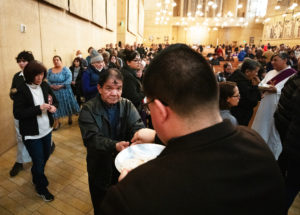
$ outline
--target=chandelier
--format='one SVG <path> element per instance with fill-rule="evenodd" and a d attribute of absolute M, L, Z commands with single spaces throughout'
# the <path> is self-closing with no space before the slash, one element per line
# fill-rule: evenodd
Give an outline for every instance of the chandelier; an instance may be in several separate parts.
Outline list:
<path fill-rule="evenodd" d="M 252 9 L 255 5 L 255 8 L 264 6 L 265 9 L 267 6 L 267 0 L 251 0 L 245 1 L 241 0 L 237 0 L 237 4 L 232 7 L 228 8 L 228 5 L 224 10 L 223 5 L 226 5 L 226 0 L 181 0 L 180 16 L 173 16 L 173 10 L 177 5 L 174 1 L 170 0 L 158 0 L 156 3 L 157 12 L 156 10 L 155 24 L 160 25 L 165 25 L 182 26 L 186 29 L 188 27 L 194 26 L 211 27 L 212 30 L 215 30 L 220 27 L 232 27 L 236 26 L 243 27 L 248 25 L 251 18 L 257 23 L 261 23 L 264 16 L 259 14 Z M 177 3 L 180 1 L 176 1 Z"/>
<path fill-rule="evenodd" d="M 157 2 L 156 5 L 158 9 L 158 11 L 156 13 L 155 24 L 165 24 L 165 25 L 169 23 L 169 22 L 173 16 L 173 8 L 177 6 L 178 5 L 174 2 L 170 0 L 162 0 Z"/>

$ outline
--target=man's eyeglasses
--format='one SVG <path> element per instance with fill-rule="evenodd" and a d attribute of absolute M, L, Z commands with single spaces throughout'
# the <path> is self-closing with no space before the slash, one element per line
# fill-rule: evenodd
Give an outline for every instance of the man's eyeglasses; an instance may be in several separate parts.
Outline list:
<path fill-rule="evenodd" d="M 143 106 L 146 110 L 150 111 L 149 106 L 149 104 L 153 102 L 155 99 L 150 99 L 149 101 L 143 104 Z M 164 106 L 168 106 L 168 104 L 160 99 L 158 99 Z"/>

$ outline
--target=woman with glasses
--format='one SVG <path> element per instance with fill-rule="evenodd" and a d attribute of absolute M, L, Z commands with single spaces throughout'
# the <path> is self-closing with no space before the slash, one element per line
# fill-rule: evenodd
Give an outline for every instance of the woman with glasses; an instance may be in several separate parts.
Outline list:
<path fill-rule="evenodd" d="M 127 51 L 125 57 L 125 64 L 121 71 L 122 74 L 124 78 L 123 85 L 123 90 L 122 97 L 129 99 L 135 106 L 139 112 L 142 110 L 142 101 L 144 97 L 144 94 L 141 89 L 141 83 L 139 79 L 136 75 L 136 73 L 140 68 L 141 61 L 139 53 L 136 51 Z"/>
<path fill-rule="evenodd" d="M 219 101 L 220 113 L 223 120 L 225 119 L 229 119 L 233 125 L 238 125 L 238 123 L 236 119 L 230 112 L 231 107 L 234 107 L 238 105 L 240 98 L 239 90 L 235 82 L 220 82 L 219 85 L 219 92 L 220 90 Z"/>

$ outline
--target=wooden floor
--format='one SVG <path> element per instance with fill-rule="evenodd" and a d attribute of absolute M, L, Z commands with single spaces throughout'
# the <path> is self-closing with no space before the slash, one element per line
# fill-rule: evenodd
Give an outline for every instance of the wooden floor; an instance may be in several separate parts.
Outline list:
<path fill-rule="evenodd" d="M 63 214 L 71 215 L 82 214 L 93 214 L 92 206 L 89 193 L 85 159 L 86 151 L 82 143 L 81 137 L 77 122 L 77 117 L 73 117 L 74 125 L 68 126 L 66 118 L 62 122 L 62 127 L 57 131 L 53 132 L 53 139 L 56 145 L 55 151 L 51 156 L 47 164 L 45 172 L 50 182 L 49 189 L 55 196 L 55 201 L 47 203 L 35 194 L 34 188 L 31 182 L 30 164 L 25 165 L 25 170 L 20 172 L 15 178 L 9 178 L 9 172 L 15 161 L 16 155 L 16 147 L 14 147 L 0 157 L 0 215 L 13 214 L 32 214 L 37 215 L 42 214 L 46 215 Z M 289 215 L 300 215 L 300 198 L 298 194 L 297 198 L 289 212 Z"/>

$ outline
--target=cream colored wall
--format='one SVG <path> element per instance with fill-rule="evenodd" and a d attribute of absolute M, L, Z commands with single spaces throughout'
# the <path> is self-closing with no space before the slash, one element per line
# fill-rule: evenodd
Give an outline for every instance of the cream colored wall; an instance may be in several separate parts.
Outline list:
<path fill-rule="evenodd" d="M 235 27 L 220 29 L 219 30 L 218 38 L 221 43 L 229 44 L 233 44 L 231 43 L 236 40 L 238 45 L 243 44 L 244 44 L 244 39 L 249 45 L 249 41 L 250 37 L 254 37 L 254 45 L 258 45 L 262 44 L 261 39 L 262 41 L 263 25 L 261 24 L 250 23 L 247 27 L 242 27 L 244 28 L 239 27 Z"/>
<path fill-rule="evenodd" d="M 145 19 L 144 24 L 145 22 L 144 29 L 144 42 L 146 45 L 150 45 L 153 43 L 157 44 L 160 43 L 164 43 L 167 41 L 164 41 L 164 37 L 167 36 L 169 37 L 169 43 L 177 42 L 172 40 L 172 37 L 176 37 L 173 35 L 177 35 L 176 29 L 174 33 L 171 25 L 159 25 L 155 24 L 155 19 L 156 15 L 155 10 L 147 8 L 147 10 L 145 10 Z M 149 3 L 145 3 L 145 9 L 148 5 L 149 8 Z M 154 4 L 150 5 L 153 6 L 153 5 Z"/>
<path fill-rule="evenodd" d="M 124 44 L 129 44 L 131 45 L 136 42 L 138 43 L 142 43 L 143 42 L 143 38 L 141 35 L 137 33 L 138 31 L 138 26 L 136 26 L 136 30 L 133 32 L 129 32 L 128 29 L 128 19 L 127 21 L 128 15 L 128 0 L 117 0 L 117 41 L 121 41 L 123 45 Z M 138 22 L 138 17 L 136 17 L 137 19 L 137 24 Z M 122 26 L 121 24 L 122 21 Z"/>
<path fill-rule="evenodd" d="M 27 50 L 32 51 L 36 59 L 43 62 L 47 68 L 52 67 L 52 57 L 57 54 L 61 56 L 64 64 L 69 67 L 77 49 L 80 49 L 86 57 L 88 47 L 92 46 L 98 49 L 102 47 L 107 43 L 116 43 L 117 39 L 117 35 L 116 30 L 113 32 L 92 23 L 92 20 L 83 19 L 76 15 L 72 15 L 67 11 L 36 0 L 21 0 L 17 1 L 5 0 L 0 0 L 0 18 L 1 22 L 0 29 L 0 63 L 1 67 L 0 90 L 0 154 L 8 149 L 16 143 L 12 110 L 12 103 L 8 95 L 13 75 L 19 71 L 15 58 L 20 51 Z M 61 4 L 61 7 L 65 7 L 65 0 L 49 0 L 49 2 Z M 26 24 L 26 33 L 20 33 L 20 24 Z M 87 7 L 84 11 L 91 11 L 91 7 Z M 116 13 L 109 16 L 117 16 Z M 75 10 L 80 10 L 80 7 Z"/>
<path fill-rule="evenodd" d="M 254 36 L 254 43 L 257 45 L 261 44 L 263 25 L 261 24 L 251 24 L 247 27 L 242 28 L 240 27 L 220 28 L 216 31 L 210 30 L 210 31 L 206 28 L 204 28 L 198 32 L 198 39 L 195 35 L 195 30 L 191 30 L 188 28 L 180 26 L 162 25 L 152 25 L 145 25 L 145 34 L 146 46 L 152 43 L 165 43 L 164 36 L 169 36 L 169 43 L 203 44 L 207 45 L 211 44 L 215 45 L 220 44 L 232 44 L 233 41 L 237 41 L 237 44 L 244 44 L 244 39 L 249 45 L 249 38 Z M 155 40 L 152 42 L 148 39 L 151 35 Z M 144 22 L 147 23 L 147 21 Z"/>

